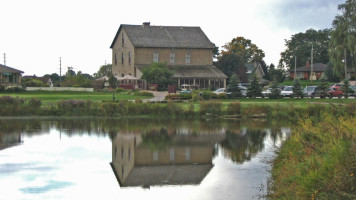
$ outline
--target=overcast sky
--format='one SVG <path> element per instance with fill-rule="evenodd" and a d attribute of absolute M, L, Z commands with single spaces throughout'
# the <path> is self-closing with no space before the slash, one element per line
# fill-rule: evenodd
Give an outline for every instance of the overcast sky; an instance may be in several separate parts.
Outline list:
<path fill-rule="evenodd" d="M 318 29 L 331 28 L 332 21 L 338 12 L 336 6 L 346 0 L 222 0 L 218 1 L 206 0 L 129 0 L 125 1 L 115 0 L 0 0 L 0 52 L 1 56 L 0 63 L 4 64 L 3 54 L 6 53 L 6 65 L 24 71 L 26 75 L 34 75 L 41 76 L 45 74 L 59 73 L 59 57 L 62 57 L 62 72 L 66 71 L 68 66 L 73 67 L 75 71 L 92 74 L 98 71 L 99 67 L 106 62 L 111 64 L 111 51 L 110 46 L 120 24 L 140 24 L 147 21 L 154 25 L 181 26 L 200 26 L 211 41 L 220 47 L 239 35 L 249 39 L 266 53 L 265 60 L 267 64 L 273 63 L 277 65 L 281 52 L 285 50 L 284 39 L 290 39 L 291 35 L 305 31 L 310 28 Z"/>

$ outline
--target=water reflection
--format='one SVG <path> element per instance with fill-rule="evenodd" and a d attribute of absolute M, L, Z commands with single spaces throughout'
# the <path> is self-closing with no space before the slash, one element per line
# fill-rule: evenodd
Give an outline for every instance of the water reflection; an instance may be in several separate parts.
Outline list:
<path fill-rule="evenodd" d="M 158 130 L 153 129 L 143 133 L 117 133 L 112 142 L 112 161 L 111 165 L 121 187 L 136 186 L 149 187 L 155 185 L 172 185 L 199 184 L 211 169 L 213 166 L 212 161 L 214 149 L 214 144 L 223 140 L 226 136 L 222 131 L 209 134 L 186 134 L 184 129 L 179 131 L 175 130 L 168 130 L 163 128 Z"/>
<path fill-rule="evenodd" d="M 27 195 L 35 193 L 45 193 L 51 196 L 57 190 L 64 195 L 62 199 L 66 199 L 75 188 L 81 191 L 86 190 L 88 198 L 97 193 L 95 189 L 87 188 L 88 179 L 100 180 L 100 184 L 105 184 L 105 190 L 114 193 L 118 197 L 123 193 L 133 195 L 154 195 L 153 191 L 158 192 L 162 190 L 172 193 L 179 194 L 188 189 L 193 190 L 194 194 L 185 195 L 189 199 L 195 199 L 205 196 L 201 199 L 218 199 L 224 193 L 224 199 L 235 199 L 236 195 L 244 199 L 249 199 L 259 191 L 261 183 L 265 184 L 268 173 L 265 168 L 269 166 L 260 160 L 271 155 L 271 147 L 280 145 L 290 132 L 289 125 L 262 120 L 205 120 L 175 121 L 164 119 L 117 119 L 65 118 L 63 119 L 48 119 L 16 120 L 0 119 L 0 186 L 7 185 L 8 181 L 15 183 L 10 188 L 18 194 L 20 199 L 26 199 Z M 149 194 L 140 187 L 147 188 L 152 187 Z M 182 185 L 182 187 L 166 187 L 171 185 Z M 169 196 L 157 198 L 166 200 Z M 104 186 L 96 189 L 103 191 Z M 7 192 L 8 197 L 13 193 Z M 47 199 L 39 197 L 34 199 Z M 120 187 L 119 191 L 117 181 Z"/>

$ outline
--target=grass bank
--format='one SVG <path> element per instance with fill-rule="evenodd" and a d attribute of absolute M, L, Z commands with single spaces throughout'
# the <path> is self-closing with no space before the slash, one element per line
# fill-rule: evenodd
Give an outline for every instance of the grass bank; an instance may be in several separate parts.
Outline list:
<path fill-rule="evenodd" d="M 348 116 L 340 117 L 336 117 L 331 114 L 323 112 L 317 120 L 307 117 L 301 118 L 294 128 L 293 134 L 283 145 L 279 151 L 277 158 L 273 161 L 273 166 L 271 180 L 269 187 L 269 199 L 356 199 L 356 119 Z"/>
<path fill-rule="evenodd" d="M 45 105 L 49 103 L 54 104 L 59 101 L 66 100 L 79 100 L 88 101 L 86 100 L 95 101 L 108 101 L 113 100 L 113 93 L 115 97 L 115 100 L 133 100 L 138 99 L 153 98 L 151 97 L 140 95 L 137 93 L 123 92 L 119 93 L 115 92 L 75 92 L 67 91 L 60 92 L 56 91 L 57 92 L 45 91 L 24 91 L 26 92 L 12 93 L 1 93 L 0 96 L 7 96 L 16 97 L 27 100 L 34 98 L 41 100 L 42 104 Z"/>
<path fill-rule="evenodd" d="M 353 114 L 356 109 L 356 102 L 345 104 L 316 104 L 305 103 L 301 104 L 289 103 L 262 103 L 244 102 L 236 101 L 226 102 L 219 100 L 213 100 L 190 103 L 175 103 L 170 101 L 162 104 L 158 103 L 143 103 L 138 98 L 134 101 L 120 100 L 113 102 L 112 100 L 104 102 L 100 101 L 84 100 L 62 100 L 55 103 L 48 103 L 44 105 L 40 99 L 33 98 L 29 99 L 7 96 L 2 96 L 0 99 L 0 116 L 106 116 L 110 117 L 143 116 L 164 116 L 170 118 L 221 118 L 225 117 L 232 118 L 252 118 L 261 117 L 266 118 L 295 120 L 304 115 L 308 115 L 312 117 L 319 117 L 322 111 L 326 111 L 336 116 L 342 116 L 345 114 Z"/>

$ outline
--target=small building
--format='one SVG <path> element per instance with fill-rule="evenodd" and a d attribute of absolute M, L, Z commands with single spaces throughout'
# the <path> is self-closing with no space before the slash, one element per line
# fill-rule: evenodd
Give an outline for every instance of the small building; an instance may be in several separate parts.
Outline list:
<path fill-rule="evenodd" d="M 300 79 L 311 80 L 318 80 L 322 77 L 323 77 L 327 66 L 325 64 L 321 63 L 314 63 L 313 66 L 313 70 L 312 68 L 308 61 L 306 62 L 306 66 L 296 68 L 296 78 Z M 293 78 L 294 78 L 294 67 L 291 71 L 290 69 L 290 77 Z"/>
<path fill-rule="evenodd" d="M 23 71 L 18 70 L 14 68 L 13 68 L 0 64 L 0 86 L 4 86 L 6 88 L 13 87 L 17 87 L 21 86 L 21 79 Z"/>
<path fill-rule="evenodd" d="M 265 75 L 265 74 L 262 67 L 259 62 L 255 62 L 253 63 L 245 63 L 244 65 L 246 69 L 246 73 L 248 78 L 249 81 L 254 73 L 255 73 L 257 77 L 261 80 L 262 80 Z"/>
<path fill-rule="evenodd" d="M 141 78 L 142 74 L 142 69 L 149 66 L 154 62 L 166 63 L 170 69 L 174 72 L 173 78 L 175 85 L 179 88 L 184 84 L 194 85 L 200 88 L 214 88 L 226 87 L 226 78 L 228 77 L 213 65 L 213 50 L 215 46 L 204 33 L 200 27 L 172 26 L 151 26 L 149 22 L 141 25 L 127 25 L 121 24 L 110 47 L 112 50 L 112 70 L 113 74 L 123 77 L 129 75 L 134 77 Z"/>

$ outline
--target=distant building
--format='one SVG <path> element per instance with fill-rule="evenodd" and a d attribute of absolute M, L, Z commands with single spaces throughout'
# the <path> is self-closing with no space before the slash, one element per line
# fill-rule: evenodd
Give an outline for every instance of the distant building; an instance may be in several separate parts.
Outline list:
<path fill-rule="evenodd" d="M 245 63 L 244 65 L 246 69 L 246 73 L 248 77 L 248 79 L 249 81 L 254 73 L 255 73 L 257 77 L 261 80 L 262 80 L 265 75 L 265 74 L 262 67 L 259 62 L 255 62 L 253 63 Z"/>
<path fill-rule="evenodd" d="M 300 79 L 311 80 L 318 80 L 322 77 L 323 77 L 327 66 L 325 64 L 321 63 L 314 63 L 313 65 L 313 69 L 312 71 L 311 66 L 307 60 L 306 65 L 306 66 L 296 68 L 296 78 Z M 294 69 L 293 67 L 290 71 L 290 77 L 293 78 L 294 78 Z"/>
<path fill-rule="evenodd" d="M 149 66 L 153 62 L 165 63 L 174 71 L 173 80 L 178 87 L 184 84 L 194 85 L 200 88 L 213 88 L 226 87 L 226 80 L 227 76 L 215 67 L 212 60 L 214 45 L 199 27 L 165 26 L 151 26 L 150 23 L 144 23 L 141 25 L 121 25 L 110 47 L 112 50 L 112 71 L 114 75 L 118 75 L 122 77 L 128 75 L 140 78 L 142 75 L 142 69 Z"/>
<path fill-rule="evenodd" d="M 21 79 L 23 71 L 18 70 L 14 68 L 13 68 L 0 64 L 0 86 L 4 86 L 6 88 L 13 87 L 17 87 L 21 86 Z"/>

